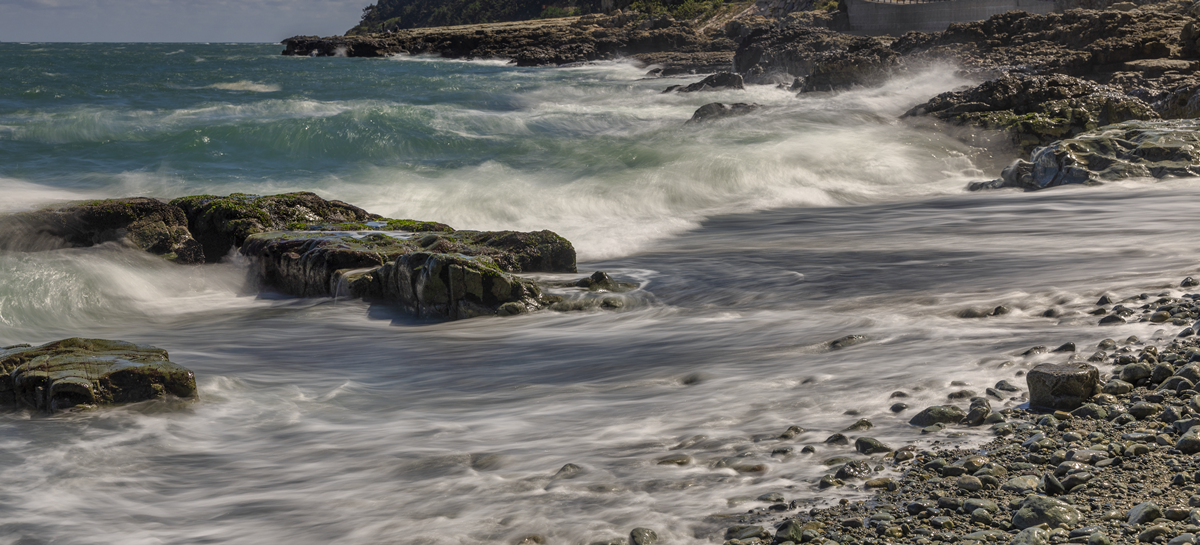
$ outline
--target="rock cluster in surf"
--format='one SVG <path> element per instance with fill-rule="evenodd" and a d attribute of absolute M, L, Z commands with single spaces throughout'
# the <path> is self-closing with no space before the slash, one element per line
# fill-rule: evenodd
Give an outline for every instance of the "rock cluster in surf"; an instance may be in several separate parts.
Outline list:
<path fill-rule="evenodd" d="M 386 35 L 323 38 L 298 36 L 285 41 L 287 55 L 326 55 L 373 56 L 426 53 L 456 58 L 505 58 L 521 65 L 554 65 L 638 55 L 645 61 L 664 64 L 649 75 L 660 76 L 691 72 L 730 72 L 719 80 L 781 84 L 800 94 L 879 85 L 890 77 L 940 65 L 956 67 L 962 75 L 988 80 L 976 87 L 944 93 L 912 108 L 904 117 L 912 123 L 949 131 L 974 145 L 1027 157 L 1046 146 L 1057 148 L 1030 158 L 1029 163 L 1047 162 L 1052 155 L 1063 165 L 1052 179 L 1023 176 L 1030 169 L 1021 164 L 995 182 L 972 184 L 972 189 L 1014 187 L 1029 190 L 1137 176 L 1157 177 L 1190 175 L 1176 147 L 1149 138 L 1138 142 L 1140 159 L 1132 160 L 1126 150 L 1089 146 L 1087 165 L 1061 161 L 1064 150 L 1082 145 L 1070 138 L 1095 143 L 1108 125 L 1132 121 L 1188 119 L 1200 114 L 1200 80 L 1194 76 L 1200 60 L 1200 4 L 1181 0 L 1156 3 L 1075 3 L 1104 9 L 1071 9 L 1042 16 L 1014 11 L 976 22 L 951 24 L 945 32 L 910 32 L 896 39 L 847 34 L 842 11 L 792 13 L 783 18 L 741 17 L 702 31 L 690 22 L 626 12 L 557 20 L 412 30 Z M 759 105 L 712 103 L 696 111 L 692 122 L 742 115 L 757 110 Z M 1195 128 L 1188 124 L 1158 127 L 1181 140 L 1194 139 Z M 718 89 L 715 78 L 671 88 L 677 90 Z"/>
<path fill-rule="evenodd" d="M 179 198 L 168 203 L 148 198 L 113 199 L 67 204 L 0 217 L 0 250 L 31 251 L 86 246 L 107 242 L 121 242 L 181 263 L 213 263 L 235 250 L 250 259 L 253 278 L 262 287 L 295 296 L 350 296 L 402 307 L 424 318 L 458 319 L 484 315 L 514 315 L 542 309 L 620 308 L 624 303 L 610 294 L 631 289 L 624 283 L 595 281 L 596 276 L 569 283 L 546 282 L 551 287 L 586 288 L 575 299 L 546 294 L 539 284 L 516 273 L 576 273 L 575 249 L 569 241 L 550 231 L 526 232 L 457 230 L 438 222 L 383 218 L 341 201 L 327 200 L 308 192 L 267 196 L 236 194 L 225 196 L 203 195 Z"/>

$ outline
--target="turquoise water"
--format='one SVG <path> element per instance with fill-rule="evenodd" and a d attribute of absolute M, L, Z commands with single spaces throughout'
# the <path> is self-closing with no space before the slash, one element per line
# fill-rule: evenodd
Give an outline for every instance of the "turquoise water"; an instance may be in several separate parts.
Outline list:
<path fill-rule="evenodd" d="M 1197 228 L 1194 180 L 1130 182 L 1033 194 L 964 192 L 966 182 L 992 177 L 1005 155 L 901 124 L 897 116 L 928 97 L 966 83 L 948 70 L 918 74 L 877 88 L 801 97 L 774 87 L 689 95 L 661 95 L 665 86 L 692 80 L 644 79 L 645 70 L 623 62 L 547 70 L 433 59 L 284 58 L 278 45 L 181 44 L 0 44 L 0 213 L 81 198 L 307 190 L 385 215 L 433 220 L 473 229 L 553 229 L 576 243 L 582 275 L 601 269 L 640 288 L 623 311 L 555 313 L 445 323 L 418 321 L 394 309 L 343 300 L 260 297 L 247 283 L 245 262 L 235 255 L 218 264 L 184 268 L 115 244 L 42 253 L 0 254 L 0 345 L 84 335 L 157 345 L 197 374 L 202 400 L 187 404 L 153 403 L 75 414 L 0 413 L 0 543 L 510 543 L 535 533 L 551 543 L 592 543 L 650 526 L 670 543 L 719 543 L 725 527 L 714 516 L 766 506 L 752 498 L 775 491 L 806 505 L 865 495 L 857 488 L 818 492 L 822 459 L 854 452 L 822 441 L 862 417 L 875 422 L 870 434 L 894 445 L 924 440 L 888 409 L 892 390 L 908 390 L 913 407 L 943 402 L 955 379 L 978 391 L 1052 356 L 1014 357 L 1030 346 L 1074 342 L 1086 348 L 1106 337 L 1170 335 L 1147 323 L 1100 330 L 1087 312 L 1099 294 L 1177 293 L 1179 280 L 1197 270 L 1187 233 Z M 752 116 L 685 126 L 695 108 L 712 101 L 762 103 Z M 1003 304 L 1014 310 L 1002 318 L 962 319 L 960 310 Z M 828 351 L 828 341 L 850 334 L 868 335 L 870 342 L 843 351 Z M 816 445 L 817 456 L 771 455 L 777 447 Z M 695 459 L 686 467 L 657 465 L 658 458 L 683 452 Z M 770 440 L 792 424 L 812 430 L 792 441 Z M 576 479 L 552 479 L 567 462 L 585 469 Z M 761 464 L 765 471 L 740 474 L 729 465 Z M 708 439 L 678 451 L 670 448 L 696 434 Z M 957 441 L 979 441 L 984 434 L 968 430 Z"/>

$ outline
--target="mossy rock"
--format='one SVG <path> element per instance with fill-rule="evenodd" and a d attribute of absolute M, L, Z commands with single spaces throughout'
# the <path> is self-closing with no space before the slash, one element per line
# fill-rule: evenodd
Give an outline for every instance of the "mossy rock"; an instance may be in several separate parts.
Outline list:
<path fill-rule="evenodd" d="M 1119 89 L 1064 75 L 1009 75 L 985 82 L 974 88 L 944 93 L 904 114 L 910 118 L 926 116 L 957 126 L 976 127 L 1004 134 L 1011 146 L 1024 154 L 1039 147 L 1111 124 L 1132 120 L 1156 120 L 1158 115 L 1151 106 L 1139 99 L 1127 96 Z M 991 142 L 976 135 L 976 144 Z"/>
<path fill-rule="evenodd" d="M 197 263 L 205 261 L 201 244 L 193 239 L 189 230 L 187 218 L 180 208 L 152 198 L 135 197 L 131 198 L 96 200 L 58 204 L 38 210 L 0 217 L 0 249 L 12 251 L 33 251 L 55 249 L 66 247 L 87 247 L 106 242 L 123 241 L 143 250 L 182 263 Z"/>
<path fill-rule="evenodd" d="M 225 197 L 206 195 L 185 197 L 173 200 L 171 204 L 182 209 L 186 216 L 190 232 L 203 247 L 206 261 L 217 262 L 233 248 L 240 247 L 249 235 L 270 231 L 292 228 L 318 223 L 339 224 L 351 223 L 360 224 L 381 218 L 357 207 L 337 200 L 326 200 L 309 191 L 268 196 L 260 196 L 235 193 Z"/>
<path fill-rule="evenodd" d="M 110 405 L 136 402 L 172 396 L 191 399 L 197 396 L 194 372 L 169 361 L 166 350 L 121 341 L 71 338 L 33 347 L 15 347 L 0 352 L 0 405 L 16 406 L 50 412 L 81 405 Z"/>

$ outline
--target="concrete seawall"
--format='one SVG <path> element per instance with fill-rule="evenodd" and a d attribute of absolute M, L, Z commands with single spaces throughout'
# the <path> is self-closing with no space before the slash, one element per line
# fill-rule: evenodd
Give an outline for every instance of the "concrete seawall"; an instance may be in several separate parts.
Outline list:
<path fill-rule="evenodd" d="M 901 33 L 914 30 L 928 32 L 944 31 L 951 23 L 982 20 L 996 14 L 1017 10 L 1038 14 L 1046 14 L 1055 10 L 1055 2 L 1044 0 L 953 0 L 905 4 L 877 2 L 865 0 L 846 0 L 851 30 L 872 33 Z"/>

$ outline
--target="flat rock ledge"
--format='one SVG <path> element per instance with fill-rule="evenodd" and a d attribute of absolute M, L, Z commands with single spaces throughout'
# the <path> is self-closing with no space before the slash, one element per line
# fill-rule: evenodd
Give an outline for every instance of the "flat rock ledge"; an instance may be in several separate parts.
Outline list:
<path fill-rule="evenodd" d="M 195 377 L 192 371 L 170 361 L 166 350 L 119 341 L 96 339 L 70 338 L 35 347 L 28 345 L 11 346 L 0 349 L 0 406 L 54 412 L 75 407 L 92 407 L 131 403 L 169 397 L 197 398 Z"/>
<path fill-rule="evenodd" d="M 252 282 L 260 288 L 300 297 L 353 297 L 400 306 L 423 318 L 459 319 L 485 315 L 509 316 L 545 309 L 619 308 L 624 304 L 610 293 L 629 290 L 628 285 L 612 282 L 579 281 L 545 285 L 557 288 L 587 288 L 585 293 L 568 301 L 558 295 L 547 295 L 539 284 L 517 274 L 530 273 L 576 273 L 576 252 L 570 241 L 548 230 L 534 232 L 457 230 L 443 223 L 382 217 L 342 201 L 327 200 L 308 192 L 264 196 L 236 193 L 226 196 L 202 195 L 178 198 L 169 202 L 142 197 L 59 204 L 47 208 L 0 217 L 0 251 L 40 251 L 117 242 L 184 264 L 216 263 L 236 252 L 250 259 Z"/>

